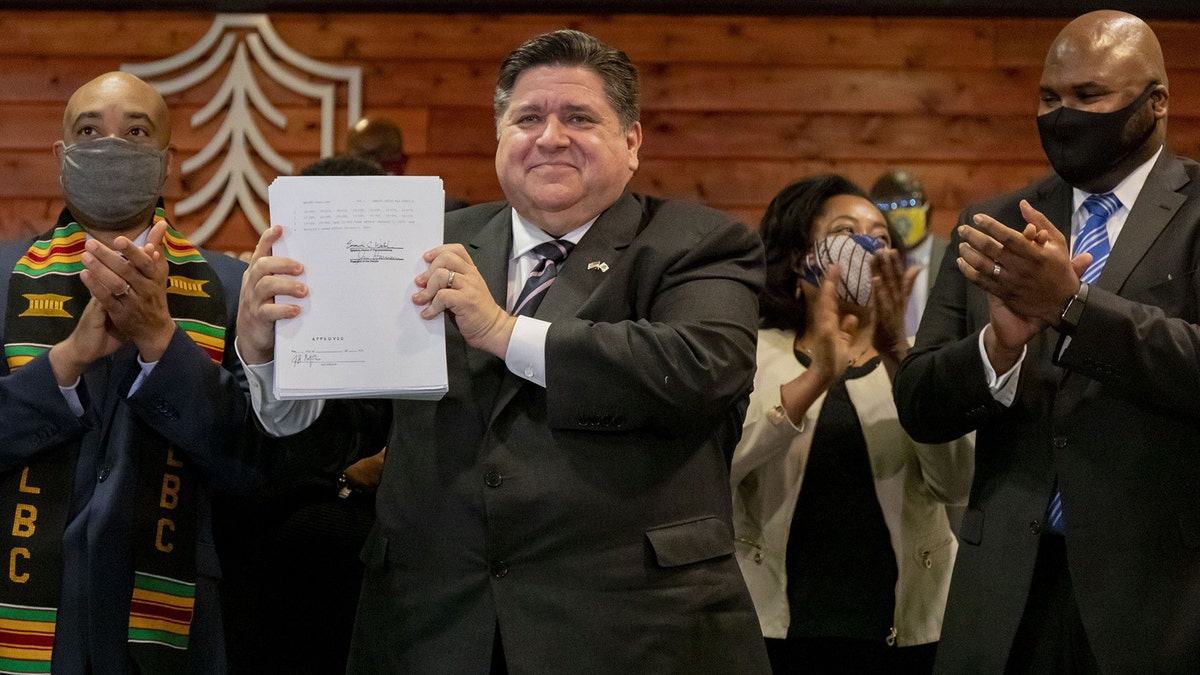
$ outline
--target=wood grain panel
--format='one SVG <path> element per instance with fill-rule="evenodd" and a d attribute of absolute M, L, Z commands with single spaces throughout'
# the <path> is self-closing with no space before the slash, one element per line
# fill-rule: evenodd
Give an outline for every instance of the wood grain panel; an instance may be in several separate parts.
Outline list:
<path fill-rule="evenodd" d="M 49 229 L 56 219 L 62 207 L 61 198 L 0 198 L 0 241 L 25 238 L 36 235 Z"/>
<path fill-rule="evenodd" d="M 36 150 L 47 149 L 62 136 L 63 103 L 20 103 L 6 106 L 0 118 L 0 150 Z M 287 117 L 285 128 L 279 128 L 257 116 L 259 129 L 271 147 L 282 153 L 307 153 L 320 146 L 320 110 L 312 107 L 281 107 L 279 111 Z M 172 105 L 173 144 L 184 157 L 196 153 L 207 144 L 223 118 L 218 117 L 199 127 L 192 127 L 190 117 L 201 107 L 194 104 Z M 428 110 L 424 108 L 377 108 L 364 111 L 371 115 L 385 117 L 396 122 L 403 129 L 406 153 L 428 153 Z M 346 130 L 339 124 L 335 136 L 335 145 L 340 148 L 345 146 Z"/>
<path fill-rule="evenodd" d="M 442 175 L 448 193 L 475 203 L 501 198 L 492 160 L 496 147 L 490 100 L 502 56 L 526 37 L 566 25 L 588 31 L 626 50 L 642 70 L 645 138 L 635 189 L 708 203 L 755 227 L 768 201 L 787 183 L 816 172 L 839 171 L 866 185 L 889 166 L 908 166 L 921 175 L 934 201 L 933 228 L 948 233 L 962 205 L 1029 182 L 1047 171 L 1033 120 L 1037 82 L 1046 49 L 1065 21 L 1055 19 L 581 15 L 575 14 L 272 14 L 272 24 L 286 43 L 318 61 L 363 67 L 363 110 L 397 120 L 405 131 L 411 174 Z M 46 229 L 60 208 L 56 161 L 48 148 L 59 136 L 62 107 L 74 88 L 105 71 L 171 56 L 193 45 L 210 28 L 212 14 L 188 12 L 0 12 L 0 238 L 14 238 Z M 1177 152 L 1200 156 L 1200 22 L 1154 22 L 1166 54 L 1172 89 L 1169 142 Z M 314 103 L 274 82 L 255 68 L 259 84 L 290 121 L 285 129 L 259 124 L 270 145 L 299 167 L 318 157 L 319 112 Z M 221 119 L 193 129 L 188 118 L 222 85 L 227 65 L 194 88 L 170 97 L 180 161 L 198 152 Z M 215 249 L 249 250 L 258 237 L 243 214 L 235 212 L 208 245 Z M 182 177 L 177 166 L 165 192 L 174 201 L 203 185 L 216 169 L 214 165 Z M 175 219 L 184 232 L 195 230 L 205 212 Z M 347 119 L 337 117 L 336 145 L 343 148 Z M 273 172 L 259 162 L 267 183 Z"/>
<path fill-rule="evenodd" d="M 994 31 L 986 20 L 950 19 L 939 21 L 911 21 L 891 18 L 767 17 L 691 17 L 678 21 L 643 15 L 596 17 L 565 15 L 402 15 L 383 20 L 376 14 L 295 15 L 273 15 L 273 25 L 286 42 L 321 60 L 423 59 L 482 60 L 497 65 L 510 50 L 526 38 L 562 27 L 578 28 L 623 47 L 636 62 L 755 64 L 833 65 L 853 62 L 895 67 L 992 66 Z M 130 36 L 118 42 L 98 40 L 79 41 L 61 27 L 78 19 L 78 12 L 40 12 L 0 15 L 0 54 L 76 53 L 82 56 L 107 56 L 118 50 L 127 57 L 145 60 L 181 51 L 195 43 L 207 31 L 211 17 L 203 14 L 172 14 L 171 30 L 164 32 L 160 14 L 132 12 L 92 13 L 90 23 L 94 34 Z M 951 43 L 943 39 L 948 32 L 959 37 Z"/>

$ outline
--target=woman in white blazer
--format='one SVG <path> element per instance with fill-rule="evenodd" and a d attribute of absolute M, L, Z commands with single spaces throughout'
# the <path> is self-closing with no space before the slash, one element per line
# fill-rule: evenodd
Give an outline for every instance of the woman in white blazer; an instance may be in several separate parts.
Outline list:
<path fill-rule="evenodd" d="M 891 377 L 909 347 L 904 328 L 905 303 L 918 270 L 906 270 L 884 217 L 860 189 L 842 176 L 815 176 L 787 187 L 771 203 L 760 227 L 767 254 L 767 284 L 761 297 L 757 371 L 754 390 L 731 470 L 737 557 L 754 601 L 775 673 L 931 672 L 957 545 L 943 505 L 966 502 L 972 478 L 973 450 L 969 438 L 945 445 L 916 444 L 901 428 L 892 396 Z"/>

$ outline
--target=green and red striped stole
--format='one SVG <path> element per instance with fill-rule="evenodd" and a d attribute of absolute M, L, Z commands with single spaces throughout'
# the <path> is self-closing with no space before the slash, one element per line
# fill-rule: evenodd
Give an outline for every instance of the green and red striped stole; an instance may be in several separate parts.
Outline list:
<path fill-rule="evenodd" d="M 7 604 L 0 604 L 0 673 L 50 673 L 50 660 L 53 644 L 56 613 L 54 608 L 31 607 Z"/>
<path fill-rule="evenodd" d="M 186 649 L 188 645 L 189 629 L 195 605 L 195 584 L 136 571 L 130 614 L 129 642 L 151 642 Z"/>
<path fill-rule="evenodd" d="M 142 435 L 134 452 L 137 464 L 133 533 L 133 586 L 128 623 L 129 654 L 146 673 L 179 673 L 186 658 L 195 603 L 196 476 L 194 470 L 162 437 Z M 32 464 L 0 474 L 0 513 L 8 513 L 11 520 L 0 522 L 0 532 L 22 530 L 21 554 L 10 561 L 9 579 L 0 585 L 0 673 L 49 673 L 61 587 L 61 550 L 79 445 L 42 453 Z M 13 267 L 4 318 L 4 351 L 9 373 L 24 366 L 70 335 L 91 296 L 80 277 L 86 233 L 65 210 L 56 227 L 34 241 Z M 168 225 L 161 249 L 168 264 L 167 302 L 171 317 L 211 361 L 219 365 L 224 361 L 227 319 L 226 297 L 218 276 L 194 245 Z M 175 482 L 177 499 L 169 529 L 175 540 L 163 546 L 160 502 L 165 470 Z M 136 425 L 128 405 L 117 405 L 102 425 Z M 121 395 L 117 392 L 91 392 L 93 400 Z M 162 209 L 157 210 L 153 222 L 166 220 Z M 36 528 L 29 515 L 36 508 Z"/>

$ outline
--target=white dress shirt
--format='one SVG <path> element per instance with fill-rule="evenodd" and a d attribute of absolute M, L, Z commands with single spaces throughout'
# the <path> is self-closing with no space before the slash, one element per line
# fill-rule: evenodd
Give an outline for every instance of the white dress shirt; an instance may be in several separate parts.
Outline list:
<path fill-rule="evenodd" d="M 512 373 L 545 388 L 545 342 L 550 323 L 545 321 L 526 316 L 518 316 L 505 357 L 506 365 Z M 512 223 L 513 243 L 508 272 L 508 286 L 506 310 L 511 313 L 528 277 L 539 261 L 532 249 L 555 238 L 525 220 L 512 208 Z M 577 244 L 594 223 L 595 217 L 583 225 L 559 238 Z"/>

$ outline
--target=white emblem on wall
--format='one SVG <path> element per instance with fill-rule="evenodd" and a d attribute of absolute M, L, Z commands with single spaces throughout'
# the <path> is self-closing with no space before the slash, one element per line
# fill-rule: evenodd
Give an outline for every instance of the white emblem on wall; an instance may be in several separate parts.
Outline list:
<path fill-rule="evenodd" d="M 225 62 L 232 60 L 219 90 L 212 99 L 190 118 L 192 128 L 201 126 L 225 111 L 224 121 L 202 150 L 182 163 L 181 171 L 186 176 L 220 158 L 221 165 L 207 183 L 175 205 L 175 212 L 182 217 L 218 200 L 204 223 L 188 238 L 196 244 L 204 242 L 227 220 L 236 202 L 259 233 L 269 226 L 261 205 L 268 200 L 267 182 L 255 167 L 251 151 L 279 174 L 292 174 L 293 164 L 273 149 L 256 126 L 251 110 L 281 129 L 287 129 L 287 119 L 263 93 L 251 64 L 290 91 L 321 102 L 320 157 L 333 155 L 336 96 L 340 82 L 346 85 L 346 118 L 349 124 L 361 116 L 361 67 L 335 66 L 317 61 L 292 49 L 279 37 L 265 14 L 218 14 L 208 32 L 192 48 L 156 62 L 121 65 L 121 70 L 146 80 L 165 96 L 187 90 L 211 77 Z M 327 82 L 313 82 L 308 76 L 324 78 Z"/>

